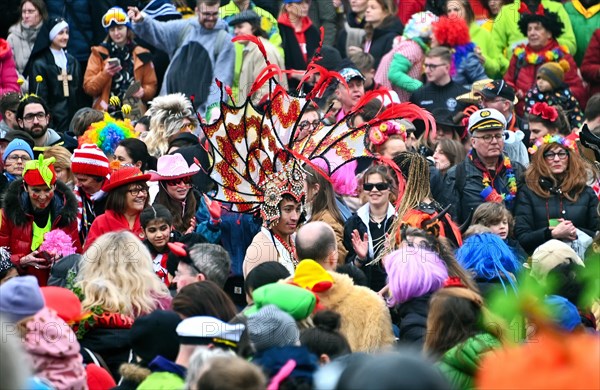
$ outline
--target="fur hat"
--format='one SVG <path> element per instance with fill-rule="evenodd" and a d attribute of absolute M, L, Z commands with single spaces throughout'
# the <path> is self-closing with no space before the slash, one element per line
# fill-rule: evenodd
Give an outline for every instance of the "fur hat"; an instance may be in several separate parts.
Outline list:
<path fill-rule="evenodd" d="M 247 321 L 247 329 L 250 340 L 257 352 L 263 351 L 272 348 L 299 345 L 299 340 L 300 332 L 293 317 L 282 311 L 274 305 L 267 305 L 261 309 L 255 314 L 249 317 Z"/>
<path fill-rule="evenodd" d="M 537 72 L 537 78 L 541 79 L 548 81 L 554 90 L 560 87 L 564 84 L 564 80 L 565 74 L 570 68 L 569 64 L 566 60 L 562 59 L 558 62 L 548 62 L 540 66 Z"/>
<path fill-rule="evenodd" d="M 184 119 L 188 119 L 194 126 L 198 127 L 198 120 L 195 114 L 192 102 L 182 93 L 171 94 L 157 97 L 151 101 L 149 110 L 145 114 L 151 117 L 149 131 L 145 139 L 150 155 L 154 156 L 158 158 L 167 152 L 169 142 L 169 138 L 181 132 L 184 125 Z"/>

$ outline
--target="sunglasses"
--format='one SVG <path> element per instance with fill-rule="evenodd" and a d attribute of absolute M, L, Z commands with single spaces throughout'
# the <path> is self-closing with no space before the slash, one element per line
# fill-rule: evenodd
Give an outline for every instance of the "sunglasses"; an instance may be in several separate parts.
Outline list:
<path fill-rule="evenodd" d="M 381 182 L 377 183 L 364 183 L 363 185 L 363 189 L 368 192 L 372 191 L 375 187 L 378 191 L 383 191 L 389 189 L 389 183 L 384 182 Z"/>
<path fill-rule="evenodd" d="M 112 10 L 112 12 L 108 12 L 102 19 L 102 26 L 105 28 L 110 28 L 113 24 L 120 25 L 125 25 L 128 21 L 128 15 L 123 12 L 119 10 Z"/>
<path fill-rule="evenodd" d="M 187 176 L 189 177 L 185 177 L 171 180 L 166 180 L 165 182 L 167 186 L 176 186 L 182 184 L 187 185 L 191 183 L 191 177 Z"/>

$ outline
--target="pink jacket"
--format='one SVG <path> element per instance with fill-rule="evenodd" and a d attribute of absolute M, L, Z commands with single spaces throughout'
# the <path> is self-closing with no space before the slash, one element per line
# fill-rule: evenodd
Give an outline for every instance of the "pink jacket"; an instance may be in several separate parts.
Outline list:
<path fill-rule="evenodd" d="M 6 40 L 0 38 L 0 96 L 12 91 L 18 92 L 21 91 L 17 82 L 18 77 L 11 47 Z"/>

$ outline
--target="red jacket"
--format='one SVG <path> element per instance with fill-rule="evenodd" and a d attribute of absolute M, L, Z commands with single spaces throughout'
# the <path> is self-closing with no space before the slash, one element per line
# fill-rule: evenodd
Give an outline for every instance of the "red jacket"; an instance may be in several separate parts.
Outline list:
<path fill-rule="evenodd" d="M 32 275 L 36 277 L 40 286 L 46 286 L 51 269 L 37 269 L 29 266 L 21 267 L 20 262 L 21 258 L 33 252 L 31 248 L 33 233 L 33 217 L 27 193 L 23 190 L 22 179 L 17 179 L 10 184 L 5 194 L 0 230 L 0 246 L 8 247 L 11 254 L 11 260 L 21 275 Z M 77 228 L 77 202 L 74 195 L 66 185 L 57 181 L 53 203 L 48 207 L 52 207 L 50 214 L 52 224 L 52 230 L 60 229 L 70 236 L 78 253 L 82 253 Z"/>
<path fill-rule="evenodd" d="M 0 38 L 0 96 L 10 92 L 19 92 L 20 88 L 17 82 L 18 76 L 12 50 L 10 46 L 6 40 Z"/>
<path fill-rule="evenodd" d="M 504 80 L 509 84 L 514 87 L 516 91 L 521 91 L 524 97 L 530 88 L 534 86 L 536 79 L 537 70 L 541 65 L 535 65 L 526 62 L 519 70 L 517 57 L 513 55 L 510 62 L 508 70 L 504 76 Z M 565 73 L 564 81 L 569 87 L 574 96 L 576 97 L 583 109 L 587 100 L 587 92 L 586 88 L 578 74 L 578 68 L 572 56 L 567 53 L 563 58 L 569 63 L 570 67 L 569 71 Z M 538 51 L 533 51 L 537 53 L 544 53 L 548 51 L 559 47 L 558 42 L 552 39 L 545 47 Z M 520 100 L 516 107 L 517 114 L 522 117 L 524 110 L 524 101 Z"/>
<path fill-rule="evenodd" d="M 88 249 L 97 238 L 106 233 L 126 230 L 131 232 L 139 238 L 143 239 L 143 230 L 141 226 L 139 215 L 137 217 L 134 224 L 133 229 L 129 229 L 129 224 L 124 215 L 111 210 L 106 210 L 105 213 L 95 218 L 90 228 L 85 244 L 84 251 Z"/>
<path fill-rule="evenodd" d="M 580 68 L 583 78 L 590 84 L 590 96 L 600 92 L 600 29 L 596 29 L 591 38 Z"/>

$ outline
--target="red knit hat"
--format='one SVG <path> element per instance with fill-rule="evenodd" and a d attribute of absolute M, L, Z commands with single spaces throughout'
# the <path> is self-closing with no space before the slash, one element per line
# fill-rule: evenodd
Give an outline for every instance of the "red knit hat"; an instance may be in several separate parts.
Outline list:
<path fill-rule="evenodd" d="M 71 167 L 72 172 L 76 174 L 84 174 L 93 176 L 106 177 L 110 172 L 108 159 L 104 152 L 97 146 L 93 144 L 83 144 L 80 149 L 75 149 L 71 159 L 72 164 Z"/>

